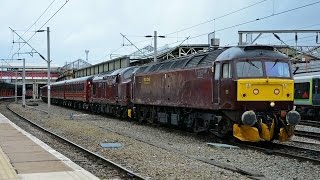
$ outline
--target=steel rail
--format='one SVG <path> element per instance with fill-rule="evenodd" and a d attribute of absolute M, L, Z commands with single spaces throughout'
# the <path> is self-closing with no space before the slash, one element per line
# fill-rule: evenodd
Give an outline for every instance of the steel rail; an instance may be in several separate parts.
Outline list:
<path fill-rule="evenodd" d="M 298 136 L 305 137 L 313 139 L 318 140 L 320 141 L 320 133 L 313 132 L 307 131 L 305 131 L 295 130 L 294 134 Z"/>
<path fill-rule="evenodd" d="M 9 105 L 11 103 L 7 104 L 7 109 L 22 119 L 26 121 L 33 126 L 53 136 L 62 141 L 63 141 L 84 152 L 95 158 L 99 159 L 115 168 L 116 169 L 127 175 L 127 178 L 131 179 L 135 179 L 144 180 L 147 179 L 138 174 L 133 172 L 110 160 L 105 158 L 100 155 L 93 152 L 79 145 L 78 145 L 71 141 L 55 133 L 50 131 L 39 125 L 24 117 L 10 108 Z"/>
<path fill-rule="evenodd" d="M 155 147 L 159 148 L 172 152 L 182 155 L 191 159 L 197 160 L 202 162 L 208 164 L 228 170 L 239 173 L 251 178 L 261 178 L 265 176 L 262 173 L 250 171 L 244 169 L 238 168 L 234 166 L 216 161 L 212 159 L 196 157 L 180 151 L 179 150 L 168 147 L 166 147 L 158 145 L 155 143 L 147 141 L 144 140 L 139 138 L 133 137 L 125 133 L 120 133 L 112 130 L 106 127 L 103 127 L 99 126 L 99 128 L 118 134 L 124 136 L 128 137 Z M 32 107 L 32 109 L 34 109 L 48 114 L 49 116 L 49 112 L 42 110 L 41 109 Z"/>
<path fill-rule="evenodd" d="M 300 125 L 304 125 L 309 126 L 316 127 L 320 128 L 320 121 L 316 121 L 306 120 L 301 120 L 299 124 Z"/>
<path fill-rule="evenodd" d="M 311 162 L 315 164 L 320 164 L 320 151 L 313 150 L 290 145 L 280 144 L 268 142 L 268 144 L 261 143 L 260 145 L 255 144 L 241 143 L 234 143 L 238 146 L 242 147 L 246 147 L 250 149 L 254 149 L 271 155 L 278 155 L 286 157 L 291 158 L 297 159 L 303 161 L 307 161 Z"/>

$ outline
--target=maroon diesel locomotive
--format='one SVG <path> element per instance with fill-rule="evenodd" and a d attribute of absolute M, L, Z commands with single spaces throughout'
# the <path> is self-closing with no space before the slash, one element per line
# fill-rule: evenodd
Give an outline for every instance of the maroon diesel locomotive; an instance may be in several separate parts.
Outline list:
<path fill-rule="evenodd" d="M 64 98 L 61 102 L 65 105 L 82 108 L 88 108 L 95 112 L 113 114 L 119 117 L 128 117 L 143 122 L 166 124 L 177 126 L 197 132 L 210 131 L 220 136 L 231 134 L 242 141 L 251 141 L 251 142 L 279 140 L 286 141 L 293 135 L 295 125 L 300 121 L 300 115 L 294 110 L 293 101 L 293 77 L 291 71 L 291 64 L 288 57 L 276 51 L 273 47 L 265 46 L 245 46 L 216 49 L 172 60 L 144 65 L 140 67 L 129 67 L 97 75 L 91 78 L 81 78 L 52 84 L 52 92 L 56 85 L 64 84 L 57 91 L 64 91 Z M 69 95 L 67 85 L 82 92 L 82 98 L 76 99 Z M 79 86 L 74 85 L 80 82 L 86 82 Z"/>
<path fill-rule="evenodd" d="M 131 104 L 132 93 L 131 92 L 132 76 L 134 72 L 139 68 L 135 67 L 128 67 L 105 73 L 101 74 L 94 77 L 92 84 L 92 89 L 90 101 L 90 106 L 93 111 L 99 113 L 104 113 L 116 115 L 117 117 L 121 117 L 126 118 L 128 114 L 128 109 Z"/>

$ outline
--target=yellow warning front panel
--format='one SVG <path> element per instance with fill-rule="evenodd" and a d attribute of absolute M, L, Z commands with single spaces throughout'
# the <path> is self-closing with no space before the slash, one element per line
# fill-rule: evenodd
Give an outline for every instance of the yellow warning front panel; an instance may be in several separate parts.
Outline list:
<path fill-rule="evenodd" d="M 237 100 L 240 101 L 293 101 L 294 95 L 294 81 L 290 79 L 275 79 L 264 78 L 260 79 L 239 79 L 237 83 Z"/>

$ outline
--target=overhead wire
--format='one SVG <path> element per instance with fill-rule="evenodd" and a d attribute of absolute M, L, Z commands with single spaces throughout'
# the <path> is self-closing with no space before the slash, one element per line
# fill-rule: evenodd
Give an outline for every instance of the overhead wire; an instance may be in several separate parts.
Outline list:
<path fill-rule="evenodd" d="M 115 50 L 114 50 L 107 55 L 108 57 L 109 55 L 111 60 L 112 58 L 110 57 L 116 53 L 114 52 L 116 52 L 123 48 L 125 46 L 122 46 L 120 47 Z"/>
<path fill-rule="evenodd" d="M 276 16 L 280 15 L 293 11 L 311 6 L 318 4 L 320 1 L 316 1 L 316 2 L 311 3 L 300 6 L 290 9 L 286 10 L 276 13 L 272 12 L 272 14 L 260 18 L 256 18 L 256 19 L 244 22 L 230 26 L 213 31 L 216 32 L 220 32 L 229 29 L 247 24 L 248 24 L 266 19 Z M 181 30 L 166 34 L 165 36 L 179 32 L 192 28 L 205 23 L 205 22 L 204 22 L 197 25 L 192 26 Z M 188 40 L 193 39 L 206 35 L 211 32 L 206 32 L 208 33 L 205 33 L 189 37 L 188 36 Z M 221 18 L 234 13 L 240 11 L 240 8 L 239 10 L 229 13 L 225 15 L 220 16 L 219 18 Z M 179 41 L 177 41 L 166 45 L 171 45 L 185 41 L 186 40 L 181 40 Z M 261 1 L 250 6 L 251 7 L 257 4 L 258 3 L 261 3 L 265 1 Z M 244 8 L 248 8 L 250 7 L 248 6 Z M 212 22 L 215 19 L 211 19 Z M 209 21 L 205 21 L 208 22 L 211 20 L 207 20 Z"/>
<path fill-rule="evenodd" d="M 33 26 L 37 23 L 40 19 L 47 11 L 52 5 L 56 0 L 53 0 L 42 13 L 30 27 L 26 30 L 24 32 L 21 36 L 23 37 Z M 12 47 L 8 56 L 8 58 L 11 54 L 13 49 L 14 44 L 14 40 L 13 39 Z M 19 37 L 18 42 L 20 39 Z"/>
<path fill-rule="evenodd" d="M 320 23 L 316 24 L 315 24 L 302 27 L 297 28 L 297 30 L 300 30 L 312 27 L 317 26 L 319 26 L 320 24 Z M 258 38 L 260 39 L 264 39 L 269 37 L 273 37 L 273 35 L 271 34 L 267 34 L 269 35 L 263 35 L 260 37 Z M 233 42 L 235 43 L 228 43 L 234 45 L 238 44 L 238 42 L 237 42 Z M 268 43 L 271 44 L 273 43 Z"/>
<path fill-rule="evenodd" d="M 316 24 L 315 24 L 302 27 L 296 29 L 299 30 L 300 30 L 312 27 L 317 26 L 319 26 L 320 24 L 320 23 Z M 273 35 L 268 35 L 264 36 L 259 38 L 259 39 L 263 39 L 271 36 Z"/>
<path fill-rule="evenodd" d="M 310 36 L 306 36 L 299 38 L 299 40 L 302 39 L 307 39 L 312 37 L 316 37 L 316 35 L 308 35 Z M 287 43 L 290 42 L 297 40 L 295 39 L 290 39 L 289 40 L 285 40 L 283 41 Z M 300 40 L 299 42 L 301 42 Z M 302 42 L 304 42 L 303 40 Z M 309 40 L 308 39 L 308 41 L 309 41 Z"/>
<path fill-rule="evenodd" d="M 68 0 L 66 0 L 66 2 L 52 15 L 39 29 L 39 30 L 45 26 L 59 11 L 70 1 Z M 19 48 L 17 52 L 15 53 L 17 53 L 23 48 L 25 44 L 29 42 L 35 35 L 37 32 L 34 32 L 34 34 L 20 47 Z"/>
<path fill-rule="evenodd" d="M 269 0 L 263 0 L 261 1 L 260 1 L 251 5 L 247 6 L 231 12 L 209 20 L 192 26 L 186 28 L 173 32 L 165 34 L 165 38 L 178 38 L 176 37 L 171 37 L 167 35 L 169 35 L 184 31 L 201 25 L 204 24 L 211 22 L 216 20 L 233 14 L 249 8 L 255 6 Z M 184 39 L 180 41 L 174 42 L 176 43 L 180 42 L 184 42 L 186 39 L 190 39 L 190 36 L 186 37 L 183 37 Z M 135 37 L 144 37 L 146 36 L 136 35 L 126 35 L 124 36 Z M 149 40 L 144 40 L 142 41 L 135 42 L 135 44 L 147 41 Z M 172 44 L 174 44 L 173 42 Z"/>
<path fill-rule="evenodd" d="M 99 61 L 103 60 L 105 57 L 113 55 L 113 54 L 121 49 L 126 46 L 135 46 L 132 44 L 137 44 L 149 41 L 153 41 L 153 38 L 151 38 L 149 39 L 143 40 L 134 42 L 130 42 L 133 43 L 129 45 L 125 45 L 123 41 L 122 45 L 120 47 L 114 50 L 107 54 L 103 57 L 98 60 Z M 145 36 L 129 35 L 122 34 L 127 37 L 129 36 L 130 38 L 130 36 L 133 37 L 145 37 Z"/>
<path fill-rule="evenodd" d="M 310 55 L 312 55 L 310 53 L 312 52 L 306 52 L 301 49 L 300 51 L 297 47 L 298 46 L 291 46 L 281 39 L 277 34 L 273 33 L 273 34 L 280 42 L 293 49 L 297 52 L 296 53 L 298 52 L 303 54 Z M 319 48 L 320 47 L 313 47 L 316 48 L 315 50 Z"/>
<path fill-rule="evenodd" d="M 211 22 L 224 17 L 231 15 L 244 10 L 257 5 L 262 3 L 266 1 L 269 1 L 267 0 L 264 0 L 260 1 L 256 3 L 250 5 L 239 9 L 223 15 L 217 17 L 203 22 L 189 27 L 176 31 L 169 33 L 165 34 L 165 36 L 181 32 L 187 30 L 191 29 L 198 26 Z"/>
<path fill-rule="evenodd" d="M 293 11 L 304 8 L 315 5 L 320 3 L 320 1 L 316 1 L 316 2 L 311 3 L 301 6 L 286 10 L 276 13 L 259 18 L 256 18 L 256 19 L 244 22 L 230 26 L 216 30 L 215 32 L 219 32 L 222 31 L 236 27 L 251 23 L 259 21 L 270 18 L 276 16 Z M 206 35 L 207 35 L 211 32 L 207 32 L 207 33 L 200 34 L 189 38 L 190 39 L 192 39 L 200 37 Z M 182 41 L 179 41 L 175 42 L 168 45 L 174 44 Z"/>
<path fill-rule="evenodd" d="M 25 32 L 21 35 L 22 37 L 36 24 L 40 19 L 47 11 L 52 5 L 56 0 L 53 0 L 48 6 L 36 20 Z"/>

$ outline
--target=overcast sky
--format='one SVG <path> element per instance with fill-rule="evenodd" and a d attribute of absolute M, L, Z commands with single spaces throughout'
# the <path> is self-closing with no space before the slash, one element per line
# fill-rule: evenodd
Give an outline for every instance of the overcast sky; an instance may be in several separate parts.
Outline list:
<path fill-rule="evenodd" d="M 168 44 L 172 46 L 180 44 L 186 37 L 191 36 L 184 44 L 202 44 L 207 43 L 207 33 L 217 30 L 216 37 L 220 39 L 220 45 L 235 45 L 238 40 L 237 30 L 299 29 L 297 28 L 320 29 L 319 15 L 320 3 L 250 23 L 223 30 L 224 28 L 243 23 L 305 5 L 317 2 L 316 0 L 220 0 L 69 0 L 66 4 L 66 0 L 19 0 L 0 0 L 0 58 L 10 58 L 13 53 L 17 52 L 19 43 L 12 44 L 13 39 L 18 40 L 17 36 L 12 33 L 9 27 L 13 28 L 20 35 L 24 34 L 23 38 L 27 40 L 33 35 L 35 36 L 28 43 L 47 58 L 46 32 L 34 34 L 35 30 L 42 28 L 50 27 L 51 47 L 51 58 L 54 64 L 60 66 L 80 58 L 85 60 L 85 49 L 89 50 L 89 62 L 93 64 L 110 59 L 110 54 L 118 55 L 129 54 L 137 50 L 132 46 L 123 46 L 130 44 L 119 33 L 123 34 L 139 48 L 152 44 L 152 38 L 145 38 L 144 35 L 153 35 L 153 31 L 157 30 L 159 35 L 167 35 L 166 39 L 158 39 L 158 47 Z M 315 43 L 315 36 L 301 39 L 300 38 L 313 35 L 314 34 L 299 35 L 299 44 Z M 28 63 L 43 63 L 39 56 L 19 55 L 26 58 Z M 258 41 L 262 43 L 279 43 L 274 37 L 268 36 Z M 217 18 L 250 5 L 254 6 L 224 17 Z M 19 52 L 28 52 L 31 50 L 26 44 Z M 280 37 L 285 40 L 292 40 L 294 36 L 284 35 Z M 206 21 L 211 21 L 183 31 L 179 31 Z M 33 25 L 40 16 L 51 3 L 53 3 L 40 19 Z M 57 13 L 52 19 L 47 21 L 56 11 Z M 287 43 L 294 44 L 294 40 Z M 25 31 L 30 27 L 29 33 Z M 63 8 L 58 12 L 56 10 Z"/>

